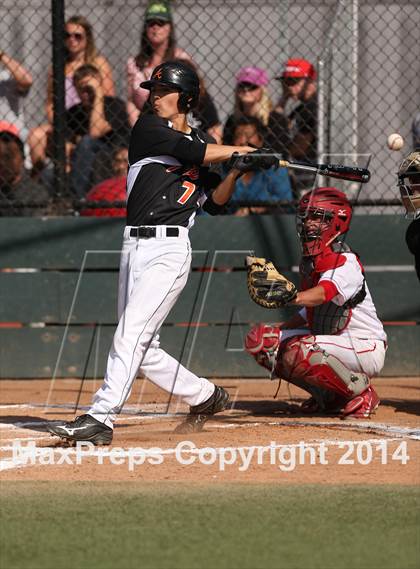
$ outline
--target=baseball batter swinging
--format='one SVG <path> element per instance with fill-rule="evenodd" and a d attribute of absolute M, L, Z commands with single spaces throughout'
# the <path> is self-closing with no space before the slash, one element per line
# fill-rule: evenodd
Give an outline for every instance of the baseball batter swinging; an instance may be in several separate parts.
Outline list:
<path fill-rule="evenodd" d="M 50 425 L 50 431 L 62 438 L 77 441 L 90 441 L 96 444 L 108 444 L 112 441 L 114 421 L 129 396 L 133 382 L 139 370 L 157 386 L 182 398 L 190 407 L 190 416 L 185 425 L 194 427 L 200 420 L 227 408 L 229 397 L 225 390 L 192 373 L 162 349 L 159 344 L 159 330 L 187 282 L 191 261 L 191 248 L 188 234 L 199 206 L 211 214 L 218 214 L 233 193 L 236 179 L 245 171 L 258 168 L 268 168 L 279 163 L 275 156 L 265 156 L 267 149 L 257 151 L 253 148 L 217 145 L 209 135 L 188 125 L 186 115 L 199 101 L 199 79 L 191 68 L 179 62 L 167 62 L 156 67 L 150 80 L 141 83 L 141 87 L 150 90 L 150 102 L 154 113 L 141 115 L 132 132 L 129 150 L 129 168 L 127 180 L 127 225 L 124 231 L 120 268 L 118 299 L 119 322 L 109 354 L 104 382 L 95 395 L 90 410 L 73 421 Z M 223 181 L 209 166 L 230 159 L 231 170 Z"/>
<path fill-rule="evenodd" d="M 303 308 L 281 327 L 261 324 L 251 329 L 246 338 L 246 350 L 256 358 L 259 364 L 269 369 L 273 376 L 283 378 L 308 392 L 312 397 L 302 405 L 302 411 L 309 413 L 317 412 L 362 418 L 369 417 L 381 402 L 369 380 L 383 368 L 386 349 L 386 335 L 377 314 L 366 282 L 364 270 L 358 255 L 344 243 L 343 238 L 350 225 L 352 210 L 345 194 L 335 188 L 318 188 L 300 198 L 297 214 L 297 226 L 302 248 L 302 261 L 300 267 L 301 285 L 299 293 L 293 284 L 277 272 L 273 265 L 264 259 L 248 258 L 250 293 L 254 300 L 264 306 L 282 305 L 282 299 Z"/>

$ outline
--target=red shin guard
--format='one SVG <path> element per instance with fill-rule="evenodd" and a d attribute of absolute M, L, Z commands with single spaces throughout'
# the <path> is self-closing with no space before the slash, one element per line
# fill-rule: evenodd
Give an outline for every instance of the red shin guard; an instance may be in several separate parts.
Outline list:
<path fill-rule="evenodd" d="M 292 339 L 279 354 L 278 367 L 277 371 L 282 378 L 296 378 L 333 392 L 348 400 L 363 392 L 370 385 L 366 374 L 354 373 L 350 370 L 337 358 L 327 353 L 316 344 L 314 336 L 305 336 Z"/>

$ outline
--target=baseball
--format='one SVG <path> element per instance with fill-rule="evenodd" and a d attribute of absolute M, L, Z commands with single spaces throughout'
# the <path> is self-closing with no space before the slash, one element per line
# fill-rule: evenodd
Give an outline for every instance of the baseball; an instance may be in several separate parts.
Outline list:
<path fill-rule="evenodd" d="M 392 133 L 394 134 L 390 134 L 387 140 L 388 148 L 395 151 L 399 150 L 403 147 L 404 143 L 404 139 L 401 135 L 397 133 Z"/>

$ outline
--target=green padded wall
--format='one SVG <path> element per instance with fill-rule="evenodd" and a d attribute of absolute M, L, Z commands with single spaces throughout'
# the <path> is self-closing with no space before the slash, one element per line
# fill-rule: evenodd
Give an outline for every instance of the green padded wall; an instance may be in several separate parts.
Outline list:
<path fill-rule="evenodd" d="M 92 218 L 16 219 L 0 219 L 0 377 L 52 377 L 55 369 L 58 377 L 101 376 L 115 325 L 119 254 L 123 225 L 123 220 Z M 285 274 L 296 281 L 298 276 L 299 250 L 293 215 L 276 216 L 198 218 L 191 234 L 193 250 L 193 267 L 188 284 L 166 322 L 161 335 L 164 348 L 203 375 L 226 377 L 259 377 L 265 374 L 242 350 L 243 338 L 250 325 L 259 321 L 280 322 L 292 315 L 293 309 L 270 311 L 262 309 L 250 301 L 246 287 L 244 256 L 250 252 L 272 258 Z M 355 215 L 348 243 L 359 252 L 366 267 L 367 280 L 380 318 L 386 323 L 390 344 L 384 375 L 419 375 L 420 287 L 413 269 L 413 259 L 406 248 L 404 238 L 407 222 L 399 216 L 359 216 Z"/>

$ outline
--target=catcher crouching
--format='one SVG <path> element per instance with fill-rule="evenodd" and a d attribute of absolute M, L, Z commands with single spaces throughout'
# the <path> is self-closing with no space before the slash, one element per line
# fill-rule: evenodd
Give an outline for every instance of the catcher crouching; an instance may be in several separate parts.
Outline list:
<path fill-rule="evenodd" d="M 260 324 L 252 328 L 246 336 L 245 348 L 259 364 L 271 371 L 271 376 L 284 379 L 308 392 L 311 396 L 302 406 L 302 411 L 309 413 L 339 414 L 343 417 L 369 418 L 381 402 L 369 380 L 379 374 L 384 364 L 387 338 L 374 306 L 366 281 L 363 267 L 359 257 L 343 240 L 350 226 L 352 208 L 344 193 L 335 188 L 318 188 L 302 196 L 297 209 L 297 231 L 302 247 L 302 258 L 300 266 L 300 291 L 278 271 L 271 262 L 263 258 L 247 257 L 249 294 L 254 301 L 267 308 L 277 308 L 289 303 L 301 307 L 300 311 L 280 326 Z"/>

